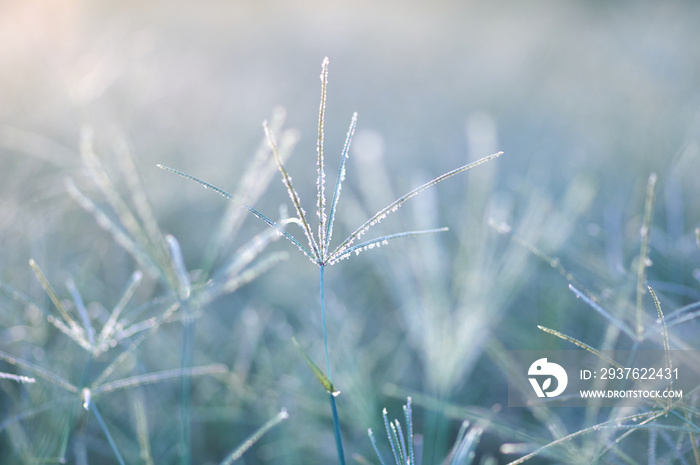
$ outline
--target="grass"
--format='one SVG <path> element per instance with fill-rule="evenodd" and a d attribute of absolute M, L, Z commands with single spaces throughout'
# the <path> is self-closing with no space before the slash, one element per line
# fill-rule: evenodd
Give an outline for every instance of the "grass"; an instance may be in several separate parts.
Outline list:
<path fill-rule="evenodd" d="M 314 363 L 306 356 L 315 373 L 328 393 L 333 420 L 335 440 L 339 464 L 345 464 L 345 457 L 335 397 L 340 393 L 333 387 L 326 324 L 326 309 L 324 287 L 325 268 L 351 256 L 381 245 L 387 245 L 389 241 L 399 238 L 440 232 L 446 229 L 437 229 L 410 231 L 387 235 L 357 243 L 361 237 L 390 214 L 396 212 L 403 203 L 420 193 L 446 179 L 499 156 L 501 152 L 483 158 L 448 172 L 408 192 L 377 212 L 357 228 L 334 249 L 331 246 L 336 211 L 342 186 L 346 173 L 346 162 L 348 158 L 350 146 L 357 122 L 357 114 L 353 115 L 341 156 L 340 166 L 330 207 L 330 213 L 327 213 L 325 186 L 324 132 L 329 59 L 323 60 L 321 76 L 321 99 L 319 111 L 317 147 L 317 187 L 316 215 L 318 219 L 318 232 L 314 234 L 298 194 L 292 183 L 291 177 L 285 168 L 273 134 L 264 122 L 266 136 L 276 161 L 284 183 L 297 215 L 293 221 L 302 228 L 307 244 L 305 245 L 282 227 L 257 210 L 222 190 L 206 182 L 174 169 L 159 165 L 163 169 L 197 182 L 242 206 L 296 246 L 308 258 L 319 267 L 319 290 L 321 306 L 321 316 L 326 370 L 323 374 Z"/>
<path fill-rule="evenodd" d="M 62 183 L 72 202 L 83 210 L 69 217 L 81 220 L 78 232 L 118 247 L 96 260 L 64 269 L 43 253 L 23 258 L 34 284 L 0 283 L 2 331 L 0 358 L 0 460 L 4 463 L 377 463 L 416 464 L 579 463 L 698 463 L 697 388 L 681 400 L 602 407 L 594 402 L 579 409 L 540 404 L 516 411 L 502 406 L 508 348 L 576 346 L 603 358 L 609 349 L 663 350 L 667 367 L 676 366 L 673 351 L 694 349 L 698 308 L 693 280 L 678 282 L 676 272 L 663 276 L 665 257 L 672 257 L 673 247 L 656 224 L 658 188 L 664 177 L 652 175 L 637 193 L 642 203 L 627 223 L 636 235 L 625 250 L 624 269 L 606 270 L 588 249 L 576 255 L 583 223 L 596 203 L 596 185 L 579 175 L 557 196 L 540 190 L 505 193 L 499 182 L 499 165 L 475 154 L 496 151 L 495 123 L 482 116 L 468 122 L 472 160 L 438 177 L 417 173 L 425 180 L 402 195 L 395 195 L 392 176 L 378 154 L 373 157 L 351 148 L 359 118 L 354 113 L 341 148 L 334 187 L 327 188 L 325 144 L 328 59 L 322 63 L 321 94 L 316 135 L 314 221 L 292 179 L 287 162 L 301 136 L 284 128 L 284 112 L 277 110 L 264 126 L 264 138 L 232 193 L 178 170 L 158 165 L 229 199 L 224 210 L 210 215 L 217 224 L 200 224 L 183 200 L 174 200 L 178 210 L 169 219 L 151 204 L 150 190 L 123 137 L 117 137 L 100 157 L 91 128 L 83 128 L 80 144 L 81 165 Z M 275 175 L 280 175 L 294 214 L 266 215 Z M 290 243 L 319 270 L 311 281 L 305 267 L 283 249 Z M 357 182 L 341 192 L 352 153 L 362 173 Z M 433 190 L 438 183 L 480 165 L 462 189 L 456 181 Z M 695 227 L 682 238 L 694 248 L 684 259 L 700 250 L 700 231 Z M 405 401 L 402 420 L 390 420 L 389 412 Z M 181 186 L 165 177 L 154 178 L 176 193 Z M 381 252 L 344 260 L 389 243 Z M 440 200 L 443 189 L 450 192 L 459 203 Z M 88 230 L 86 217 L 100 229 Z M 386 442 L 373 431 L 385 430 Z M 405 204 L 404 215 L 392 215 Z M 338 273 L 329 266 L 342 263 Z"/>

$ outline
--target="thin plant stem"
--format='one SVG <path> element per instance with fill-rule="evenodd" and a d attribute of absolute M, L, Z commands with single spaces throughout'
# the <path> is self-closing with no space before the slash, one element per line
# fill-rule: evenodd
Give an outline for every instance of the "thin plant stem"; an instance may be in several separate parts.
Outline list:
<path fill-rule="evenodd" d="M 88 406 L 92 411 L 99 424 L 105 435 L 112 450 L 120 465 L 125 465 L 124 461 L 103 419 L 97 408 L 93 402 L 89 402 Z"/>
<path fill-rule="evenodd" d="M 336 399 L 334 393 L 329 393 L 329 395 L 334 425 L 334 430 L 337 452 L 339 460 L 340 465 L 345 465 L 344 453 L 340 428 L 338 412 L 337 413 Z"/>
<path fill-rule="evenodd" d="M 319 265 L 320 275 L 320 295 L 321 305 L 322 325 L 322 329 L 324 341 L 324 345 L 326 364 L 326 374 L 330 382 L 332 382 L 328 345 L 328 342 L 326 326 L 325 298 L 324 293 L 324 275 L 325 265 Z"/>
<path fill-rule="evenodd" d="M 326 323 L 324 284 L 324 277 L 325 265 L 319 265 L 320 275 L 320 295 L 321 303 L 322 329 L 324 341 L 324 346 L 326 362 L 326 375 L 332 386 L 332 380 L 331 376 Z M 341 465 L 345 465 L 344 451 L 342 441 L 342 437 L 340 429 L 339 417 L 337 412 L 336 397 L 337 393 L 331 391 L 329 395 L 333 420 L 335 440 L 339 461 Z"/>

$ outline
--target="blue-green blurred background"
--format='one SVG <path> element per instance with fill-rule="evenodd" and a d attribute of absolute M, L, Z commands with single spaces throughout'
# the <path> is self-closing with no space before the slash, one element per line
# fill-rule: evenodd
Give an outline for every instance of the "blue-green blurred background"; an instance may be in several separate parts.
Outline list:
<path fill-rule="evenodd" d="M 287 124 L 302 135 L 288 166 L 308 211 L 314 213 L 316 135 L 322 58 L 330 57 L 326 137 L 330 180 L 353 112 L 360 118 L 338 216 L 337 235 L 347 234 L 378 209 L 416 185 L 462 164 L 502 149 L 504 156 L 440 185 L 381 225 L 376 234 L 449 225 L 448 234 L 394 243 L 328 269 L 331 352 L 348 450 L 372 457 L 366 427 L 380 428 L 380 410 L 386 405 L 399 416 L 400 397 L 413 392 L 486 411 L 516 428 L 548 430 L 523 411 L 507 409 L 505 375 L 493 360 L 498 350 L 567 347 L 536 328 L 537 323 L 558 329 L 597 346 L 608 323 L 571 295 L 565 278 L 491 226 L 507 223 L 521 239 L 554 257 L 622 316 L 634 305 L 635 267 L 647 179 L 651 172 L 658 173 L 649 280 L 670 310 L 698 300 L 699 256 L 693 232 L 700 224 L 700 4 L 689 1 L 369 2 L 205 1 L 201 2 L 28 0 L 0 3 L 0 279 L 49 306 L 27 263 L 33 256 L 67 299 L 63 281 L 72 275 L 86 300 L 113 306 L 136 265 L 65 192 L 64 177 L 90 186 L 78 154 L 81 128 L 93 127 L 97 152 L 109 165 L 115 138 L 127 140 L 163 231 L 178 237 L 190 270 L 201 261 L 204 241 L 225 207 L 224 199 L 156 168 L 156 162 L 174 166 L 232 192 L 263 136 L 262 124 L 278 105 L 287 110 Z M 225 382 L 209 382 L 195 411 L 194 463 L 215 463 L 282 406 L 292 417 L 250 452 L 245 463 L 328 463 L 333 460 L 332 433 L 323 393 L 289 340 L 294 334 L 320 363 L 322 356 L 316 268 L 280 241 L 270 248 L 290 251 L 290 258 L 236 294 L 214 301 L 197 321 L 195 360 L 226 363 L 233 372 Z M 22 344 L 35 346 L 34 362 L 42 366 L 42 351 L 55 351 L 55 333 L 29 340 L 18 329 L 32 326 L 20 309 L 5 303 L 0 312 L 0 345 L 13 354 Z M 154 402 L 150 420 L 155 463 L 169 463 L 176 436 L 169 419 L 179 398 Z M 159 332 L 137 356 L 151 371 L 179 366 L 179 328 Z M 441 457 L 457 432 L 459 413 L 432 418 L 428 402 L 415 404 L 417 432 L 444 423 L 432 440 Z M 288 197 L 277 177 L 256 207 L 273 217 Z M 482 448 L 500 460 L 498 444 L 518 440 L 506 429 L 494 427 Z M 264 226 L 251 218 L 236 241 L 238 246 Z M 698 329 L 691 323 L 674 337 L 691 342 Z M 574 414 L 565 414 L 571 431 L 587 425 Z M 649 322 L 656 316 L 651 301 L 645 301 Z M 71 370 L 58 366 L 54 371 L 68 377 Z M 126 183 L 116 177 L 115 184 L 126 193 Z M 73 346 L 65 344 L 67 367 Z M 125 445 L 131 433 L 123 425 Z"/>

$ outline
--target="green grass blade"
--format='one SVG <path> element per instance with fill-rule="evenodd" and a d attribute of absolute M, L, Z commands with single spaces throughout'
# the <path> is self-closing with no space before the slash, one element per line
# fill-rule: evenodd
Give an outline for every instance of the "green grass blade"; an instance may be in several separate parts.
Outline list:
<path fill-rule="evenodd" d="M 293 336 L 292 341 L 295 346 L 299 351 L 321 384 L 328 392 L 334 396 L 337 396 L 340 392 L 336 390 L 333 385 L 329 379 L 323 371 L 306 353 L 299 344 Z"/>

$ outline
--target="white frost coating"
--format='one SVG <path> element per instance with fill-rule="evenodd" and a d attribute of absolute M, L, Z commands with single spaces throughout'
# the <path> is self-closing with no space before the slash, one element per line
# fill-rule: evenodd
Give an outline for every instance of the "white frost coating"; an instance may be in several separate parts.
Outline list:
<path fill-rule="evenodd" d="M 86 410 L 88 410 L 91 400 L 91 393 L 90 389 L 86 387 L 82 389 L 83 408 Z"/>
<path fill-rule="evenodd" d="M 24 383 L 35 383 L 37 379 L 33 378 L 19 375 L 16 375 L 8 373 L 0 372 L 0 379 L 9 379 L 17 382 Z"/>

